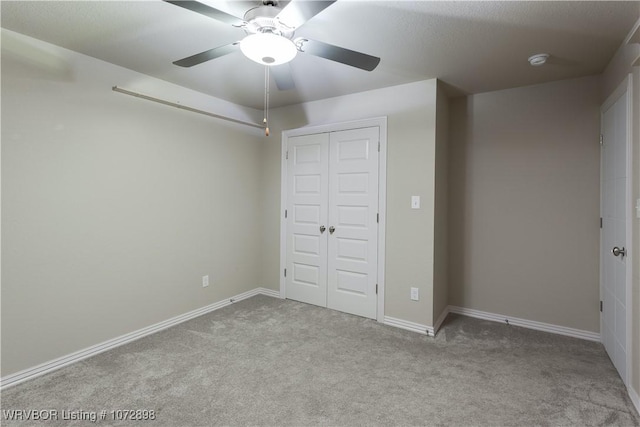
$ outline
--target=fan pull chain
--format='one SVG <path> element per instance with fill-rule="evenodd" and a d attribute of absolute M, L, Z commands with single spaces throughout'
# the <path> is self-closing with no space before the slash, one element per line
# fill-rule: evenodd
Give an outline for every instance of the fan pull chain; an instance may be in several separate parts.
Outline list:
<path fill-rule="evenodd" d="M 269 100 L 270 90 L 269 86 L 270 82 L 269 75 L 269 66 L 265 66 L 265 80 L 264 103 L 264 116 L 263 123 L 265 127 L 265 136 L 269 136 L 268 118 Z"/>

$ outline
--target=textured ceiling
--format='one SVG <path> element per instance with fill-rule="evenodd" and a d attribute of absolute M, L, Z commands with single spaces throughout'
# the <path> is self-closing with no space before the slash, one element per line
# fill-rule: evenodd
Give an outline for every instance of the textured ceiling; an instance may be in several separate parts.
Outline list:
<path fill-rule="evenodd" d="M 437 77 L 464 92 L 477 93 L 601 73 L 640 15 L 640 2 L 518 2 L 338 1 L 299 28 L 295 34 L 381 57 L 381 64 L 371 73 L 320 58 L 301 54 L 290 63 L 296 88 L 288 91 L 272 91 L 271 105 L 276 107 Z M 241 30 L 159 0 L 155 1 L 65 1 L 0 1 L 2 27 L 242 105 L 260 108 L 263 102 L 263 67 L 247 59 L 239 52 L 190 68 L 176 67 L 171 61 L 239 40 L 245 35 Z M 248 1 L 222 2 L 202 1 L 239 16 L 258 2 Z M 530 55 L 543 52 L 552 54 L 550 61 L 544 67 L 531 67 L 526 60 Z"/>

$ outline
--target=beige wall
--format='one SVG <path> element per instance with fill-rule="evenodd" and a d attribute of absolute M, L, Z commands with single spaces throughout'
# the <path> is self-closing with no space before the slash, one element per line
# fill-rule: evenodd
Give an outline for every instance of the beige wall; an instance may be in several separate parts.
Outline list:
<path fill-rule="evenodd" d="M 263 148 L 263 157 L 267 164 L 263 170 L 264 193 L 266 194 L 263 252 L 265 256 L 262 284 L 272 289 L 279 289 L 280 272 L 278 268 L 279 262 L 280 193 L 281 131 L 311 125 L 317 125 L 384 116 L 388 117 L 386 261 L 385 315 L 427 325 L 432 325 L 433 311 L 433 279 L 434 191 L 436 79 L 277 109 L 271 112 L 273 135 Z M 422 209 L 413 211 L 410 207 L 411 195 L 421 195 Z M 411 286 L 420 288 L 420 301 L 410 301 L 410 290 Z"/>
<path fill-rule="evenodd" d="M 260 279 L 261 156 L 262 138 L 258 134 L 206 117 L 112 92 L 111 85 L 144 80 L 146 76 L 34 40 L 13 35 L 31 46 L 34 56 L 26 58 L 2 51 L 2 307 L 2 377 L 257 287 Z M 210 287 L 201 287 L 201 276 L 210 274 Z"/>
<path fill-rule="evenodd" d="M 599 118 L 598 77 L 576 79 L 458 98 L 452 102 L 451 114 L 450 197 L 450 301 L 453 305 L 595 332 L 599 331 Z"/>
<path fill-rule="evenodd" d="M 437 91 L 436 132 L 435 188 L 434 252 L 433 319 L 433 325 L 448 307 L 449 282 L 448 277 L 448 191 L 448 157 L 449 135 L 449 102 L 448 95 L 439 80 Z"/>

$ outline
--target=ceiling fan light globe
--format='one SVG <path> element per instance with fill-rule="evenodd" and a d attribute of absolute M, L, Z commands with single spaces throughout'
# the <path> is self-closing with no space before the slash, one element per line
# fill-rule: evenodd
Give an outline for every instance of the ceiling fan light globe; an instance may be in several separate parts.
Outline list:
<path fill-rule="evenodd" d="M 270 66 L 284 64 L 294 59 L 297 53 L 297 49 L 294 43 L 290 40 L 284 37 L 275 34 L 267 33 L 260 33 L 247 36 L 241 41 L 240 46 L 241 50 L 246 57 L 257 63 Z"/>

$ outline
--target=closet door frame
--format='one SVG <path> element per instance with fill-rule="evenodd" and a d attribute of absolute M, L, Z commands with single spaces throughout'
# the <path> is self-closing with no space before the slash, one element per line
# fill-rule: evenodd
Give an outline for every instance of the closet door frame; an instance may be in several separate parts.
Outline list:
<path fill-rule="evenodd" d="M 378 286 L 377 299 L 377 311 L 376 316 L 378 322 L 384 322 L 385 268 L 386 190 L 387 139 L 387 116 L 375 118 L 307 127 L 283 131 L 282 136 L 281 167 L 281 200 L 280 223 L 280 297 L 284 299 L 286 295 L 286 288 L 285 273 L 287 246 L 287 223 L 284 212 L 287 208 L 287 163 L 288 141 L 290 137 L 322 133 L 326 133 L 370 127 L 378 127 L 380 132 L 379 139 L 380 145 L 378 169 L 378 211 L 379 215 L 378 232 L 377 265 Z"/>

